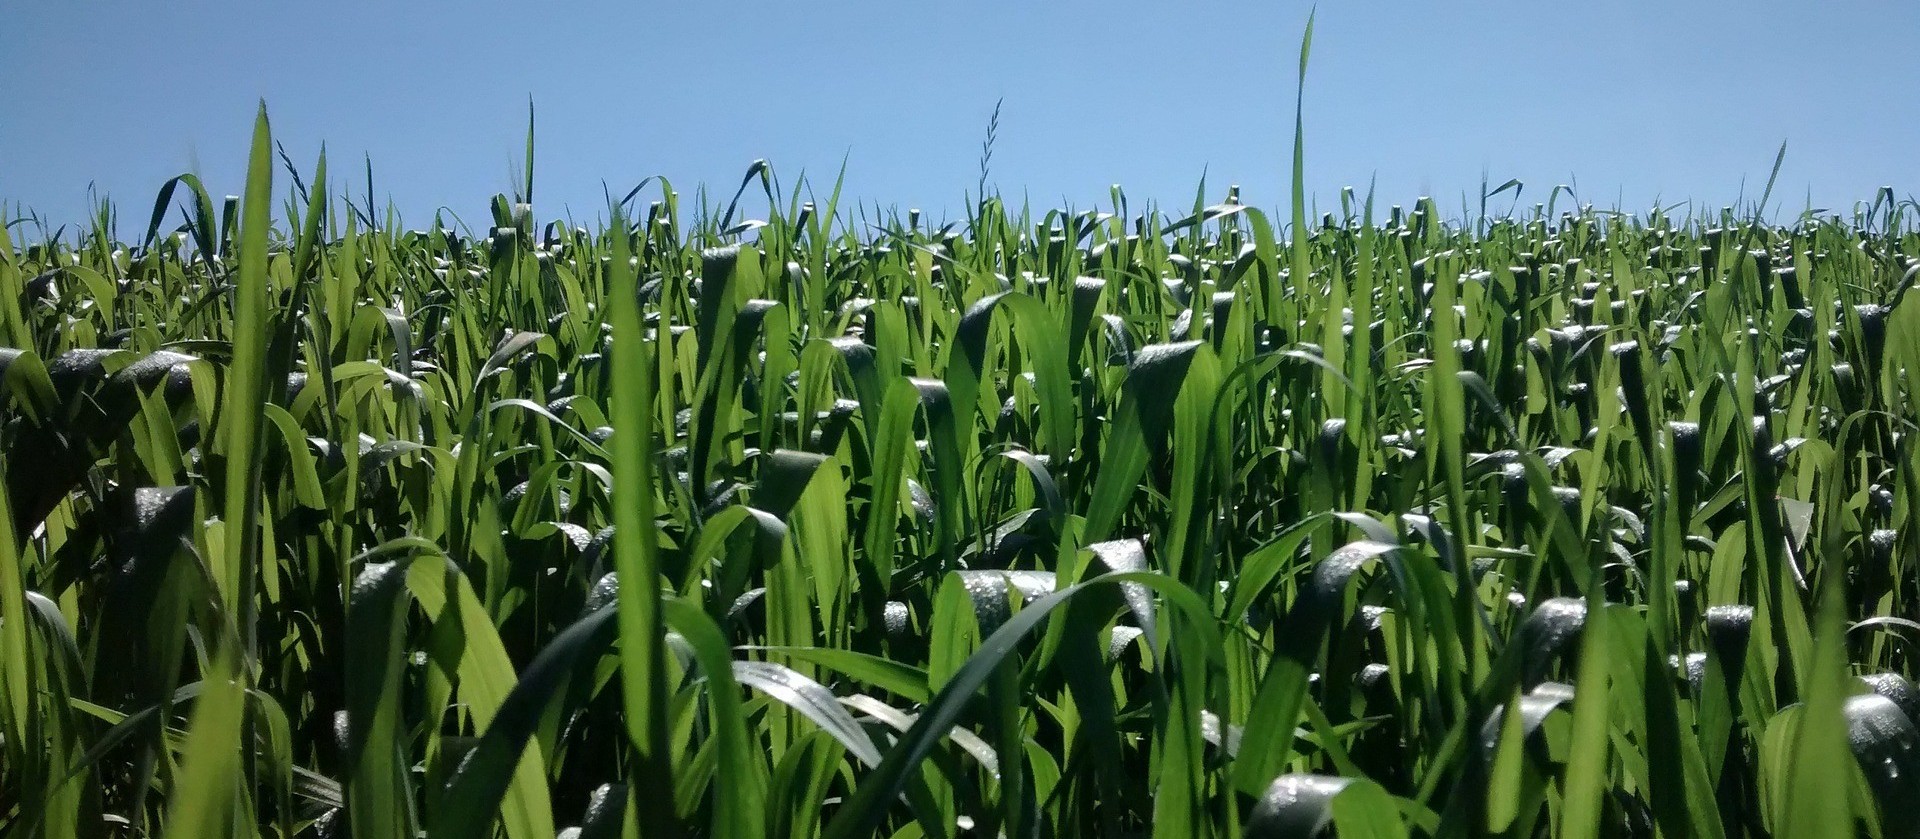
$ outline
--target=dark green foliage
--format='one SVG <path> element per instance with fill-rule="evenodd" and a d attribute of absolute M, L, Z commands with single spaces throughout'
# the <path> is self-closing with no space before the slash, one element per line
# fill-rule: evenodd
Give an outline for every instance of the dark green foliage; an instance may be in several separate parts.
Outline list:
<path fill-rule="evenodd" d="M 435 223 L 411 232 L 297 182 L 280 228 L 267 229 L 271 145 L 262 119 L 245 200 L 218 215 L 196 178 L 168 181 L 138 243 L 100 230 L 16 245 L 20 224 L 0 231 L 0 834 L 24 836 L 194 835 L 819 836 L 1715 836 L 1913 836 L 1917 699 L 1920 305 L 1912 295 L 1920 238 L 1890 201 L 1847 221 L 1534 210 L 1452 226 L 1425 200 L 1379 224 L 1366 207 L 1280 230 L 1236 198 L 1176 216 L 1128 208 L 1015 212 L 988 195 L 962 225 L 848 212 L 756 161 L 723 209 L 689 219 L 664 180 L 656 204 L 592 230 L 534 223 L 531 169 L 480 232 Z"/>

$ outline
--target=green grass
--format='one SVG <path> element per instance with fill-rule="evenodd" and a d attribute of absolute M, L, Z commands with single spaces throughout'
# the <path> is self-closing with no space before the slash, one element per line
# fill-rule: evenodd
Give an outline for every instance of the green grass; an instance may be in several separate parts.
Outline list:
<path fill-rule="evenodd" d="M 325 160 L 278 183 L 263 110 L 243 200 L 218 212 L 197 178 L 169 181 L 138 241 L 114 240 L 111 207 L 73 237 L 0 218 L 0 836 L 581 836 L 1297 836 L 1916 836 L 1904 805 L 1920 793 L 1915 597 L 1920 581 L 1920 308 L 1914 206 L 1883 199 L 1846 217 L 1760 223 L 1759 207 L 1682 217 L 1549 207 L 1450 224 L 1427 199 L 1377 215 L 1370 196 L 1314 223 L 1299 188 L 1285 228 L 1236 200 L 1169 214 L 1155 208 L 1013 209 L 988 194 L 961 224 L 849 210 L 756 161 L 723 212 L 687 214 L 670 183 L 650 181 L 595 230 L 535 221 L 530 154 L 523 188 L 474 229 L 442 215 L 416 231 L 328 193 Z"/>

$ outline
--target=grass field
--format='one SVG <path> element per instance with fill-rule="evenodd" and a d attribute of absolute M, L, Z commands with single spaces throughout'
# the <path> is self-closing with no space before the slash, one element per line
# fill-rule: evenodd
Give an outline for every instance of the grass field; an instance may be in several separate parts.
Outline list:
<path fill-rule="evenodd" d="M 0 835 L 429 837 L 1312 836 L 1920 837 L 1920 694 L 1914 688 L 1920 509 L 1920 233 L 1890 192 L 1846 215 L 1767 223 L 1755 208 L 1680 216 L 1597 211 L 1556 190 L 1545 205 L 1495 218 L 1449 219 L 1428 199 L 1391 209 L 1348 194 L 1320 219 L 1307 216 L 1296 156 L 1291 220 L 1202 193 L 1189 211 L 1128 205 L 1041 213 L 988 198 L 954 224 L 849 209 L 756 163 L 731 199 L 687 207 L 667 182 L 644 183 L 593 230 L 537 220 L 531 179 L 470 227 L 444 214 L 417 230 L 275 154 L 262 110 L 244 197 L 218 205 L 192 177 L 166 184 L 138 241 L 115 241 L 112 208 L 76 234 L 0 218 Z"/>

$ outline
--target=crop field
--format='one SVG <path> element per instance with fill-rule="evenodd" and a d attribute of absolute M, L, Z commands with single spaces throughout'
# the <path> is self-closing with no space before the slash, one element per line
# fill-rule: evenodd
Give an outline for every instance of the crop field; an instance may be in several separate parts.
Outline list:
<path fill-rule="evenodd" d="M 1309 215 L 1296 156 L 1290 218 L 1273 218 L 1225 189 L 1174 210 L 1128 204 L 1044 212 L 981 196 L 953 223 L 848 205 L 756 162 L 738 187 L 690 200 L 659 179 L 612 199 L 592 229 L 537 217 L 530 146 L 525 184 L 469 218 L 398 219 L 276 152 L 262 109 L 243 196 L 219 202 L 187 175 L 123 219 L 107 205 L 84 231 L 0 217 L 0 835 L 12 837 L 1131 837 L 1920 837 L 1920 694 L 1910 680 L 1920 659 L 1920 231 L 1890 190 L 1849 212 L 1771 220 L 1761 207 L 1627 214 L 1577 204 L 1565 190 L 1501 216 L 1449 217 L 1430 199 L 1391 207 L 1351 193 Z"/>

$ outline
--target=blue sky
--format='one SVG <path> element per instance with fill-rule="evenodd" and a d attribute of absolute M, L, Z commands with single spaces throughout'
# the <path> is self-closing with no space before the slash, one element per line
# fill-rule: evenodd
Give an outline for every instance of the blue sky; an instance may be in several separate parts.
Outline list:
<path fill-rule="evenodd" d="M 265 98 L 279 139 L 305 170 L 325 141 L 337 183 L 363 192 L 363 154 L 373 161 L 376 195 L 419 223 L 443 205 L 476 222 L 492 193 L 510 190 L 522 147 L 527 97 L 538 104 L 537 203 L 540 216 L 599 214 L 603 181 L 618 195 L 647 175 L 665 174 L 688 196 L 699 182 L 729 193 L 753 158 L 769 158 L 786 180 L 805 172 L 824 195 L 844 158 L 849 197 L 957 216 L 978 175 L 979 144 L 995 100 L 1005 98 L 990 183 L 1040 206 L 1104 204 L 1109 183 L 1123 183 L 1131 197 L 1186 206 L 1204 170 L 1214 199 L 1236 182 L 1252 204 L 1286 206 L 1297 46 L 1309 5 L 1291 2 L 696 3 L 75 2 L 0 6 L 0 201 L 64 222 L 85 218 L 89 183 L 121 205 L 122 225 L 142 223 L 158 185 L 180 171 L 197 171 L 215 194 L 239 192 L 252 111 Z M 1577 183 L 1583 201 L 1631 209 L 1695 199 L 1714 207 L 1758 194 L 1781 140 L 1790 143 L 1775 199 L 1787 208 L 1847 208 L 1887 184 L 1903 197 L 1920 192 L 1920 2 L 1325 3 L 1319 11 L 1306 97 L 1308 188 L 1328 207 L 1342 186 L 1376 184 L 1383 205 L 1430 193 L 1451 213 L 1483 182 L 1524 181 L 1523 203 L 1544 200 L 1554 183 Z"/>

